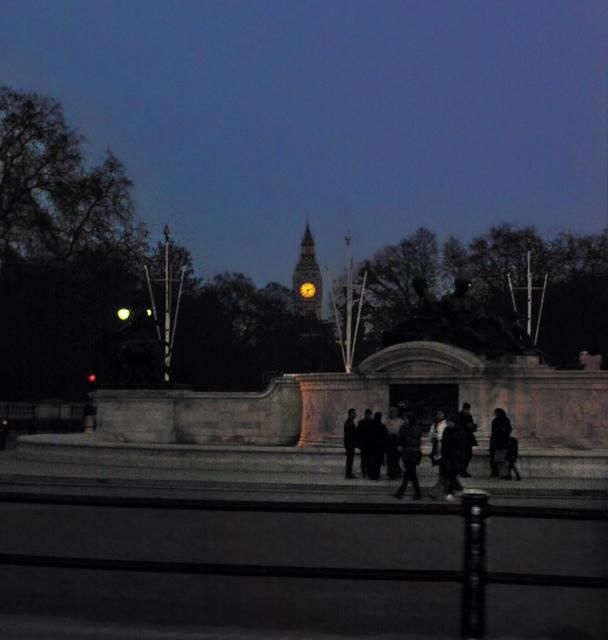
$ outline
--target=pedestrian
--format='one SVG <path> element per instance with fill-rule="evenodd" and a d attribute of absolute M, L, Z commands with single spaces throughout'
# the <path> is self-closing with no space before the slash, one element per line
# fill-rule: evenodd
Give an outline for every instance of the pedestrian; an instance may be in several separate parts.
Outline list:
<path fill-rule="evenodd" d="M 368 441 L 367 463 L 368 477 L 373 480 L 378 480 L 380 477 L 380 469 L 386 449 L 386 444 L 388 432 L 386 427 L 382 421 L 382 412 L 375 412 L 370 428 L 370 433 Z"/>
<path fill-rule="evenodd" d="M 358 446 L 360 450 L 361 460 L 361 474 L 363 478 L 368 477 L 369 473 L 368 465 L 370 456 L 372 441 L 371 442 L 373 427 L 372 409 L 366 409 L 364 413 L 364 418 L 358 422 L 357 427 Z"/>
<path fill-rule="evenodd" d="M 401 454 L 404 467 L 403 479 L 401 484 L 394 496 L 400 499 L 404 498 L 408 483 L 412 482 L 414 493 L 413 500 L 419 500 L 421 496 L 421 492 L 417 475 L 417 466 L 420 464 L 422 456 L 421 451 L 421 429 L 418 425 L 414 415 L 410 414 L 407 419 L 402 425 L 398 434 L 397 443 L 398 449 Z"/>
<path fill-rule="evenodd" d="M 514 472 L 516 477 L 517 482 L 521 480 L 520 474 L 516 466 L 516 462 L 518 458 L 518 439 L 514 437 L 509 437 L 507 445 L 507 474 L 505 479 L 512 480 L 512 472 Z"/>
<path fill-rule="evenodd" d="M 438 465 L 441 458 L 441 447 L 443 432 L 447 425 L 444 411 L 438 410 L 435 417 L 435 421 L 431 426 L 429 432 L 429 437 L 432 447 L 430 455 L 433 466 Z"/>
<path fill-rule="evenodd" d="M 435 421 L 431 426 L 429 432 L 429 437 L 431 444 L 430 460 L 433 466 L 439 467 L 439 471 L 437 480 L 431 491 L 431 496 L 437 498 L 439 493 L 444 494 L 443 487 L 443 477 L 441 471 L 442 447 L 442 439 L 444 430 L 447 426 L 447 422 L 445 418 L 445 414 L 442 410 L 438 410 L 435 415 Z"/>
<path fill-rule="evenodd" d="M 389 419 L 386 425 L 388 433 L 387 446 L 387 474 L 390 479 L 395 479 L 401 476 L 401 469 L 399 463 L 398 438 L 401 428 L 405 422 L 399 415 L 398 408 L 393 406 L 389 410 Z"/>
<path fill-rule="evenodd" d="M 507 453 L 508 440 L 512 430 L 511 423 L 503 408 L 496 408 L 494 411 L 494 418 L 491 426 L 490 449 L 490 459 L 491 473 L 492 477 L 497 477 L 506 475 L 505 468 Z"/>
<path fill-rule="evenodd" d="M 344 445 L 346 457 L 346 462 L 345 479 L 353 479 L 357 477 L 353 473 L 353 463 L 355 454 L 355 450 L 358 444 L 357 429 L 355 422 L 356 414 L 356 410 L 352 408 L 347 411 L 347 420 L 345 421 L 343 429 L 344 433 Z"/>
<path fill-rule="evenodd" d="M 452 501 L 456 492 L 462 491 L 463 488 L 459 481 L 457 476 L 462 468 L 464 455 L 463 443 L 455 423 L 448 420 L 442 435 L 441 448 L 440 477 L 441 477 L 445 498 L 450 501 Z"/>
<path fill-rule="evenodd" d="M 473 456 L 473 447 L 478 445 L 475 435 L 477 427 L 471 414 L 471 403 L 465 402 L 457 417 L 456 425 L 460 432 L 459 436 L 462 441 L 463 449 L 463 466 L 460 472 L 461 477 L 471 477 L 468 471 L 468 467 Z"/>

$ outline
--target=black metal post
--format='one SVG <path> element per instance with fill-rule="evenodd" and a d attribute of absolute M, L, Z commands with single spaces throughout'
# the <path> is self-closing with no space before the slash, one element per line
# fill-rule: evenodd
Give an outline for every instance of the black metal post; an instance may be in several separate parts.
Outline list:
<path fill-rule="evenodd" d="M 465 522 L 464 574 L 463 581 L 461 623 L 461 637 L 467 639 L 476 639 L 483 638 L 485 631 L 485 586 L 486 582 L 485 523 L 485 513 L 488 500 L 488 493 L 481 491 L 470 490 L 463 493 L 463 499 Z"/>

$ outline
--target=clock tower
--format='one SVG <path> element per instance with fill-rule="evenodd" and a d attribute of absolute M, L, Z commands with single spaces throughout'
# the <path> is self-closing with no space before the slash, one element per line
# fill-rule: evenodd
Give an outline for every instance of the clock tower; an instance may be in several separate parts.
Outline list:
<path fill-rule="evenodd" d="M 301 254 L 292 278 L 294 305 L 296 314 L 321 320 L 322 314 L 322 279 L 321 272 L 315 256 L 315 247 L 313 238 L 308 223 L 301 244 Z"/>

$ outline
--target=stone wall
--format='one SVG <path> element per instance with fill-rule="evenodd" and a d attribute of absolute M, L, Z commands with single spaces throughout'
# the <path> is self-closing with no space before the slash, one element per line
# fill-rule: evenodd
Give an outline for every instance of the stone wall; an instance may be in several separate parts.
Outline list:
<path fill-rule="evenodd" d="M 489 439 L 494 408 L 504 408 L 513 423 L 514 435 L 531 445 L 590 448 L 608 447 L 608 371 L 557 371 L 543 364 L 534 356 L 517 356 L 508 361 L 488 361 L 461 349 L 440 343 L 426 342 L 411 342 L 392 346 L 377 353 L 361 363 L 356 374 L 312 374 L 298 376 L 302 393 L 303 412 L 300 445 L 341 442 L 342 428 L 348 408 L 356 408 L 360 418 L 367 407 L 388 414 L 390 385 L 422 385 L 445 384 L 457 385 L 459 406 L 470 401 L 478 427 L 478 439 L 481 445 Z"/>
<path fill-rule="evenodd" d="M 328 443 L 341 444 L 343 439 L 343 425 L 349 408 L 356 408 L 360 417 L 363 417 L 363 410 L 368 407 L 384 411 L 389 401 L 389 387 L 382 382 L 351 374 L 305 374 L 298 376 L 302 398 L 302 416 L 299 446 L 304 446 Z"/>
<path fill-rule="evenodd" d="M 109 441 L 168 444 L 205 444 L 210 443 L 280 445 L 293 445 L 297 443 L 300 431 L 301 407 L 301 397 L 297 380 L 291 376 L 285 376 L 272 382 L 266 391 L 259 393 L 208 393 L 177 389 L 101 389 L 94 394 L 97 410 L 97 432 Z"/>
<path fill-rule="evenodd" d="M 473 414 L 479 426 L 478 437 L 481 443 L 488 438 L 494 408 L 503 407 L 513 422 L 514 434 L 532 444 L 587 448 L 608 447 L 608 371 L 555 371 L 531 356 L 521 356 L 505 362 L 488 361 L 456 347 L 432 342 L 411 342 L 392 346 L 366 359 L 352 375 L 342 373 L 286 375 L 277 379 L 263 393 L 203 393 L 180 389 L 99 390 L 95 397 L 98 408 L 97 431 L 109 440 L 148 443 L 206 444 L 213 443 L 271 445 L 298 445 L 340 444 L 347 410 L 354 406 L 362 417 L 365 407 L 388 414 L 391 385 L 421 385 L 448 384 L 457 386 L 459 406 L 466 401 L 472 404 Z"/>

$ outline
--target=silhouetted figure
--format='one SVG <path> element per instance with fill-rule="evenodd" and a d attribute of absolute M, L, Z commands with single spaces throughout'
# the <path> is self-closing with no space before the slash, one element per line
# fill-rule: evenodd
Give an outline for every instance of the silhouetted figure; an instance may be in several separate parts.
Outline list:
<path fill-rule="evenodd" d="M 403 424 L 400 429 L 398 437 L 398 448 L 401 454 L 404 467 L 403 479 L 401 484 L 394 497 L 403 498 L 407 489 L 408 483 L 412 482 L 414 493 L 413 499 L 416 500 L 420 499 L 421 493 L 416 470 L 421 460 L 421 428 L 419 427 L 413 414 L 411 414 Z"/>
<path fill-rule="evenodd" d="M 438 497 L 438 493 L 444 494 L 444 480 L 441 472 L 442 452 L 442 440 L 444 431 L 448 424 L 443 411 L 438 409 L 435 416 L 435 420 L 432 424 L 429 431 L 429 439 L 431 443 L 431 448 L 430 459 L 432 465 L 438 467 L 438 475 L 437 480 L 431 491 L 432 497 Z"/>
<path fill-rule="evenodd" d="M 463 452 L 463 465 L 460 474 L 463 477 L 470 477 L 468 471 L 468 467 L 473 455 L 473 447 L 478 445 L 475 436 L 477 426 L 474 422 L 471 412 L 471 403 L 465 402 L 456 419 L 456 426 L 459 432 L 459 438 L 462 442 Z"/>
<path fill-rule="evenodd" d="M 352 479 L 356 477 L 353 473 L 353 463 L 355 454 L 355 450 L 358 444 L 357 432 L 357 428 L 355 424 L 356 412 L 354 408 L 348 409 L 347 419 L 344 424 L 344 445 L 346 456 L 346 464 L 345 477 L 348 479 Z"/>
<path fill-rule="evenodd" d="M 509 328 L 511 334 L 516 345 L 516 349 L 520 352 L 538 352 L 538 351 L 534 344 L 532 339 L 528 334 L 523 326 L 524 320 L 517 312 L 513 312 L 511 316 Z"/>
<path fill-rule="evenodd" d="M 409 316 L 391 330 L 383 333 L 383 346 L 387 347 L 396 343 L 417 340 L 428 340 L 448 343 L 493 358 L 506 353 L 538 352 L 527 334 L 522 330 L 518 319 L 512 321 L 510 325 L 498 316 L 486 316 L 484 309 L 470 294 L 471 282 L 465 278 L 455 278 L 453 293 L 445 295 L 439 303 L 429 291 L 426 278 L 413 278 L 412 285 L 417 297 Z"/>
<path fill-rule="evenodd" d="M 387 347 L 396 343 L 417 340 L 434 340 L 438 338 L 437 324 L 439 320 L 437 300 L 428 289 L 428 283 L 425 277 L 414 277 L 411 284 L 416 296 L 408 317 L 401 322 L 390 331 L 383 333 L 383 346 Z"/>
<path fill-rule="evenodd" d="M 386 448 L 387 437 L 388 433 L 386 427 L 382 421 L 382 412 L 376 412 L 372 421 L 367 442 L 367 463 L 368 477 L 373 480 L 380 479 L 380 469 Z"/>
<path fill-rule="evenodd" d="M 486 338 L 481 330 L 484 317 L 484 310 L 470 295 L 471 282 L 463 278 L 455 278 L 454 292 L 448 295 L 442 299 L 442 308 L 446 321 L 446 332 L 449 342 L 472 351 L 487 352 L 492 349 L 492 345 Z"/>
<path fill-rule="evenodd" d="M 507 445 L 507 453 L 506 457 L 507 461 L 507 473 L 505 479 L 512 480 L 512 474 L 514 471 L 516 478 L 517 482 L 521 480 L 520 474 L 516 466 L 516 464 L 518 457 L 518 442 L 517 438 L 513 437 L 509 437 Z"/>
<path fill-rule="evenodd" d="M 490 449 L 490 459 L 491 473 L 492 477 L 499 477 L 501 470 L 503 470 L 506 462 L 508 442 L 512 429 L 510 421 L 503 408 L 496 408 L 494 411 L 494 418 L 491 426 Z"/>
<path fill-rule="evenodd" d="M 373 426 L 372 409 L 365 409 L 364 418 L 360 420 L 357 426 L 358 445 L 361 453 L 361 473 L 362 477 L 368 477 L 369 473 L 369 462 L 371 453 L 373 446 Z"/>
<path fill-rule="evenodd" d="M 401 471 L 399 464 L 398 438 L 401 428 L 405 421 L 399 415 L 398 407 L 390 407 L 389 414 L 389 419 L 386 425 L 388 433 L 387 446 L 387 472 L 389 479 L 394 479 L 400 477 Z"/>
<path fill-rule="evenodd" d="M 138 385 L 163 382 L 164 374 L 163 344 L 157 339 L 153 318 L 149 317 L 146 312 L 142 311 L 135 316 L 133 320 L 128 322 L 117 331 L 102 338 L 96 346 L 97 356 L 104 360 L 109 358 L 110 380 L 113 383 L 133 384 Z"/>
<path fill-rule="evenodd" d="M 462 468 L 464 454 L 462 441 L 459 437 L 458 429 L 453 422 L 447 420 L 447 425 L 443 431 L 441 447 L 441 452 L 440 473 L 442 480 L 445 497 L 448 500 L 453 500 L 455 492 L 462 490 L 462 486 L 458 480 L 457 476 Z"/>

